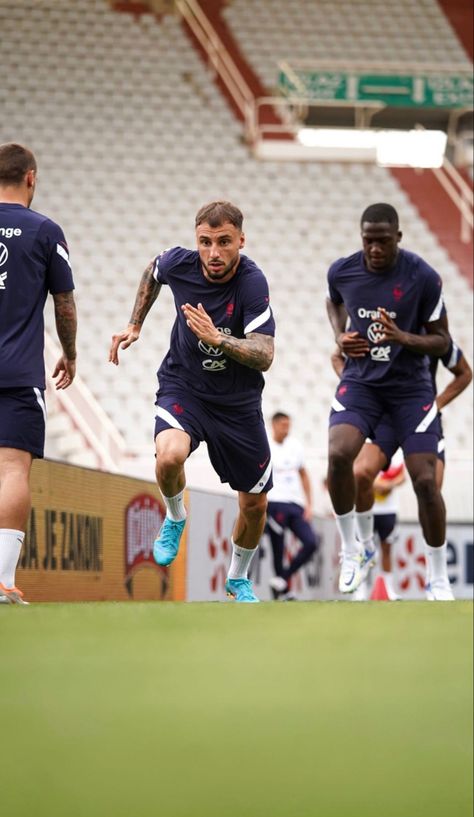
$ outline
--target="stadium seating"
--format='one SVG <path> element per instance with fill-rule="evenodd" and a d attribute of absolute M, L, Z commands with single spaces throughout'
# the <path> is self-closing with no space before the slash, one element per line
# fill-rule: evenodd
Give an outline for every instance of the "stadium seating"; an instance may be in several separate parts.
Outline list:
<path fill-rule="evenodd" d="M 469 68 L 470 63 L 441 10 L 436 0 L 399 0 L 392 18 L 386 3 L 381 0 L 337 0 L 259 0 L 258 4 L 251 0 L 233 0 L 225 6 L 223 14 L 243 53 L 268 89 L 273 90 L 277 85 L 279 60 L 306 60 L 311 62 L 326 61 L 362 62 L 366 65 L 383 64 L 384 68 L 404 66 L 411 63 L 436 64 L 438 68 L 456 65 Z"/>
<path fill-rule="evenodd" d="M 106 362 L 111 335 L 127 324 L 141 272 L 154 254 L 171 245 L 194 246 L 193 217 L 201 203 L 223 197 L 232 199 L 244 211 L 248 253 L 263 267 L 269 279 L 277 324 L 276 361 L 266 378 L 265 413 L 283 408 L 293 414 L 298 435 L 304 439 L 309 458 L 322 474 L 326 443 L 326 418 L 336 379 L 328 364 L 333 342 L 325 314 L 326 271 L 330 261 L 359 247 L 358 222 L 362 209 L 374 200 L 388 200 L 400 210 L 404 235 L 403 245 L 423 255 L 443 275 L 452 332 L 472 360 L 472 292 L 391 175 L 384 168 L 332 163 L 256 162 L 242 142 L 241 129 L 174 15 L 159 21 L 147 14 L 138 19 L 111 11 L 105 0 L 68 0 L 47 6 L 19 0 L 13 5 L 0 0 L 3 60 L 10 70 L 2 76 L 0 140 L 26 142 L 39 157 L 39 184 L 34 206 L 60 222 L 68 239 L 76 282 L 79 319 L 78 368 L 88 387 L 122 433 L 131 451 L 145 456 L 151 470 L 150 448 L 154 414 L 155 370 L 166 350 L 173 317 L 172 299 L 165 287 L 145 324 L 140 342 L 122 355 L 119 369 Z M 445 424 L 451 451 L 472 451 L 472 402 L 467 393 L 446 411 Z M 250 5 L 254 30 L 273 12 L 275 38 L 282 20 L 283 1 L 253 3 L 236 0 L 225 11 L 233 26 L 250 21 Z M 442 26 L 430 0 L 422 3 L 401 3 L 412 24 L 390 26 L 390 36 L 404 37 L 405 50 L 414 48 L 409 35 L 419 5 L 429 43 Z M 343 29 L 332 28 L 333 50 L 326 42 L 326 58 L 341 52 Z M 444 58 L 463 60 L 463 54 L 447 40 Z M 311 32 L 312 2 L 307 1 L 301 18 Z M 348 15 L 352 6 L 374 12 L 375 3 L 346 3 Z M 268 39 L 268 66 L 277 46 Z M 54 323 L 49 309 L 46 323 L 54 335 Z M 356 35 L 374 31 L 359 24 Z M 203 464 L 206 452 L 200 450 L 195 460 Z M 376 59 L 375 44 L 367 59 Z M 331 14 L 329 2 L 321 19 Z"/>

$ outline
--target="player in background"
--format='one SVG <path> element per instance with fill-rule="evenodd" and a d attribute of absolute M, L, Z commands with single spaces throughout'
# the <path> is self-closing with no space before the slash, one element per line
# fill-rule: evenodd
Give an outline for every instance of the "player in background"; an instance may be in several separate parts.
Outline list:
<path fill-rule="evenodd" d="M 380 514 L 380 503 L 375 503 L 375 493 L 378 485 L 383 488 L 383 481 L 381 477 L 385 470 L 392 467 L 392 463 L 397 451 L 397 445 L 394 429 L 389 417 L 384 416 L 375 431 L 374 438 L 366 440 L 354 463 L 354 472 L 356 484 L 356 530 L 358 538 L 362 541 L 364 530 L 366 535 L 365 545 L 370 549 L 373 536 L 374 522 L 371 512 Z M 441 425 L 441 410 L 462 393 L 472 381 L 472 370 L 462 351 L 451 336 L 448 349 L 442 357 L 429 357 L 429 368 Z M 437 450 L 436 476 L 438 487 L 442 487 L 445 463 L 445 442 L 441 426 L 441 434 Z M 441 393 L 437 394 L 436 378 L 439 361 L 452 373 L 453 377 Z M 341 378 L 344 367 L 345 358 L 338 346 L 330 358 L 336 374 Z M 427 570 L 427 593 L 430 594 L 430 577 Z M 389 565 L 390 553 L 386 558 L 386 564 Z M 359 518 L 363 522 L 359 526 Z"/>
<path fill-rule="evenodd" d="M 57 333 L 63 352 L 53 372 L 57 389 L 67 388 L 74 379 L 76 367 L 76 314 L 73 292 L 74 287 L 68 249 L 62 229 L 47 217 L 30 209 L 37 181 L 37 164 L 33 153 L 22 145 L 8 142 L 0 146 L 0 602 L 26 604 L 22 593 L 15 585 L 15 573 L 24 538 L 31 505 L 31 498 L 29 482 L 32 459 L 43 457 L 45 433 L 44 306 L 49 291 L 53 295 Z"/>
<path fill-rule="evenodd" d="M 239 602 L 258 602 L 247 574 L 265 525 L 268 492 L 272 485 L 271 455 L 261 408 L 261 395 L 264 384 L 263 372 L 271 366 L 274 352 L 274 325 L 266 279 L 254 262 L 240 253 L 245 241 L 242 229 L 243 215 L 231 202 L 216 201 L 202 207 L 195 218 L 197 251 L 175 247 L 160 254 L 147 267 L 140 282 L 133 311 L 127 329 L 113 336 L 109 360 L 118 365 L 118 348 L 126 349 L 139 338 L 143 321 L 164 284 L 170 286 L 176 305 L 176 319 L 171 333 L 170 348 L 158 371 L 157 413 L 155 426 L 156 476 L 167 510 L 166 517 L 154 545 L 154 557 L 158 564 L 167 566 L 175 559 L 186 518 L 184 502 L 185 462 L 201 441 L 206 441 L 211 462 L 222 482 L 227 482 L 238 492 L 239 512 L 232 536 L 232 557 L 226 584 L 227 594 Z"/>
<path fill-rule="evenodd" d="M 395 589 L 392 568 L 392 548 L 398 537 L 397 521 L 399 506 L 397 493 L 396 489 L 406 481 L 406 472 L 401 449 L 399 448 L 385 470 L 379 472 L 376 476 L 373 483 L 374 495 L 374 502 L 372 509 L 374 520 L 374 538 L 380 546 L 380 553 L 377 560 L 382 564 L 379 573 L 383 581 L 387 595 L 389 600 L 393 601 L 401 599 Z M 369 576 L 359 586 L 352 595 L 353 600 L 367 600 L 369 596 Z"/>
<path fill-rule="evenodd" d="M 380 543 L 380 557 L 381 569 L 379 573 L 382 577 L 389 600 L 394 601 L 401 599 L 395 589 L 393 577 L 392 562 L 392 549 L 398 538 L 397 522 L 399 508 L 397 488 L 401 486 L 406 480 L 406 470 L 404 464 L 402 450 L 398 449 L 386 470 L 379 472 L 374 481 L 374 503 L 373 507 L 374 519 L 374 531 Z"/>
<path fill-rule="evenodd" d="M 398 247 L 402 235 L 396 210 L 390 204 L 380 203 L 367 208 L 361 216 L 362 250 L 332 264 L 328 273 L 328 314 L 338 347 L 346 358 L 341 380 L 334 399 L 330 416 L 328 485 L 342 543 L 342 559 L 339 588 L 342 593 L 353 592 L 365 577 L 375 552 L 364 544 L 370 540 L 373 517 L 357 516 L 362 545 L 356 535 L 356 487 L 353 464 L 367 437 L 371 437 L 385 413 L 390 419 L 397 444 L 403 448 L 406 465 L 417 497 L 419 517 L 426 543 L 425 549 L 430 577 L 430 597 L 439 600 L 453 600 L 447 572 L 445 507 L 436 478 L 437 450 L 441 432 L 427 355 L 442 356 L 447 352 L 450 341 L 440 277 L 422 258 Z M 350 319 L 350 332 L 345 328 Z"/>
<path fill-rule="evenodd" d="M 270 437 L 270 445 L 273 468 L 273 487 L 268 495 L 267 530 L 269 534 L 272 548 L 275 575 L 269 582 L 274 597 L 283 600 L 293 599 L 290 588 L 291 577 L 305 564 L 311 559 L 318 545 L 318 538 L 313 529 L 311 522 L 313 517 L 311 483 L 309 476 L 304 464 L 304 450 L 300 442 L 291 435 L 291 418 L 285 412 L 276 412 L 272 418 L 272 431 Z M 301 542 L 302 547 L 286 568 L 283 564 L 284 550 L 284 532 L 288 527 Z"/>

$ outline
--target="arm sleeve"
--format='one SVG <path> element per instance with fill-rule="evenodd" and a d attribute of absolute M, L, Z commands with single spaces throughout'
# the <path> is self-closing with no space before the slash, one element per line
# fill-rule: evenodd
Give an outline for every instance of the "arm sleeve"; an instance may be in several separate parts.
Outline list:
<path fill-rule="evenodd" d="M 428 323 L 436 321 L 443 317 L 447 314 L 443 298 L 442 282 L 440 276 L 432 268 L 427 267 L 427 271 L 425 284 L 423 292 L 423 296 L 420 307 L 421 309 L 421 319 L 422 323 Z"/>
<path fill-rule="evenodd" d="M 169 284 L 169 273 L 175 259 L 177 252 L 180 248 L 174 247 L 176 248 L 166 249 L 157 255 L 154 261 L 153 276 L 158 284 Z"/>
<path fill-rule="evenodd" d="M 44 222 L 40 230 L 39 238 L 44 245 L 47 262 L 47 269 L 46 278 L 48 290 L 52 294 L 63 292 L 68 292 L 74 290 L 74 284 L 67 243 L 63 231 L 58 225 L 49 220 Z"/>
<path fill-rule="evenodd" d="M 251 290 L 249 286 L 244 299 L 243 310 L 243 331 L 244 335 L 254 332 L 274 336 L 275 332 L 275 324 L 272 311 L 270 304 L 268 284 L 262 272 L 261 274 L 252 278 Z"/>
<path fill-rule="evenodd" d="M 336 283 L 336 269 L 335 264 L 332 264 L 328 270 L 327 279 L 328 286 L 327 295 L 328 299 L 332 301 L 335 305 L 339 305 L 343 303 L 343 299 L 337 288 Z"/>
<path fill-rule="evenodd" d="M 440 358 L 444 366 L 449 370 L 454 369 L 457 365 L 463 354 L 462 350 L 458 347 L 454 340 L 451 339 L 450 345 L 448 350 L 445 355 Z"/>

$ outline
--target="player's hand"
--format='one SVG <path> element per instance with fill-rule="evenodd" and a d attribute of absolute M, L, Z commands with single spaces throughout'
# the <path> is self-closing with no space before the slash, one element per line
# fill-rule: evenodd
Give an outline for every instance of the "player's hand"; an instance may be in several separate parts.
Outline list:
<path fill-rule="evenodd" d="M 74 379 L 76 371 L 76 360 L 69 360 L 63 355 L 58 361 L 52 374 L 53 378 L 58 378 L 55 383 L 55 387 L 57 390 L 61 389 L 65 389 L 70 386 Z"/>
<path fill-rule="evenodd" d="M 388 341 L 397 342 L 403 345 L 405 333 L 398 327 L 385 309 L 378 306 L 378 310 L 380 317 L 379 319 L 384 328 L 383 334 L 377 342 L 382 343 Z"/>
<path fill-rule="evenodd" d="M 343 354 L 348 357 L 355 358 L 363 357 L 368 353 L 370 349 L 367 339 L 363 337 L 356 330 L 351 332 L 344 332 L 340 334 L 337 340 L 337 344 Z"/>
<path fill-rule="evenodd" d="M 310 522 L 312 521 L 313 515 L 313 508 L 309 505 L 307 505 L 304 510 L 303 517 L 305 521 Z"/>
<path fill-rule="evenodd" d="M 196 336 L 205 343 L 214 346 L 219 346 L 222 338 L 221 334 L 214 324 L 212 320 L 205 310 L 201 303 L 198 303 L 197 309 L 188 303 L 181 306 L 187 325 Z"/>
<path fill-rule="evenodd" d="M 118 353 L 119 347 L 124 350 L 128 348 L 133 343 L 139 339 L 140 333 L 140 328 L 134 324 L 129 324 L 126 330 L 123 331 L 112 336 L 112 342 L 109 354 L 109 361 L 117 365 L 119 364 L 119 360 Z"/>

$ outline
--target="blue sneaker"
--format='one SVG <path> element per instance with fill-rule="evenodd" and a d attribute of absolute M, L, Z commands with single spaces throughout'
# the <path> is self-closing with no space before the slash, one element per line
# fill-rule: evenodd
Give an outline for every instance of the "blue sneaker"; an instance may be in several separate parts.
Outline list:
<path fill-rule="evenodd" d="M 166 516 L 154 544 L 153 553 L 155 561 L 162 566 L 167 566 L 171 564 L 177 556 L 180 540 L 186 521 L 187 520 L 178 521 L 174 521 Z"/>
<path fill-rule="evenodd" d="M 233 579 L 227 578 L 225 586 L 226 592 L 229 597 L 234 599 L 236 602 L 257 603 L 260 601 L 255 595 L 253 591 L 252 582 L 248 579 L 243 578 Z"/>

